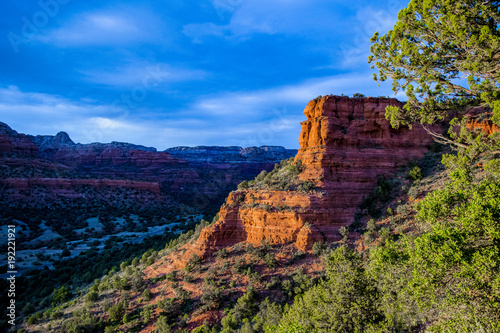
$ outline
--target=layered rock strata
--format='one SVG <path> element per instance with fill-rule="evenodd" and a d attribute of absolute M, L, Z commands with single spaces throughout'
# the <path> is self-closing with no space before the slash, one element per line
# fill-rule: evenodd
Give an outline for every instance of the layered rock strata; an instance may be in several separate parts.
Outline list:
<path fill-rule="evenodd" d="M 23 178 L 59 178 L 61 187 L 76 183 L 68 179 L 106 179 L 143 181 L 141 187 L 153 187 L 156 192 L 160 186 L 162 193 L 174 195 L 179 202 L 212 210 L 217 209 L 229 192 L 240 182 L 245 179 L 251 179 L 263 170 L 271 170 L 275 163 L 296 155 L 296 150 L 289 150 L 282 147 L 265 146 L 248 148 L 207 146 L 191 147 L 174 147 L 160 152 L 154 148 L 120 142 L 81 144 L 73 142 L 67 133 L 59 132 L 55 136 L 47 135 L 30 136 L 18 133 L 5 124 L 0 122 L 0 178 L 18 178 L 6 184 L 11 188 L 14 183 L 37 186 L 34 181 L 24 181 Z M 56 184 L 54 179 L 49 183 Z"/>
<path fill-rule="evenodd" d="M 180 263 L 186 263 L 193 254 L 205 256 L 217 250 L 243 241 L 259 245 L 263 241 L 277 244 L 294 243 L 301 250 L 309 250 L 315 241 L 331 241 L 340 239 L 339 228 L 353 222 L 355 213 L 364 198 L 372 193 L 379 176 L 389 177 L 395 174 L 399 167 L 411 160 L 423 157 L 433 140 L 420 126 L 413 126 L 413 130 L 406 128 L 392 129 L 384 114 L 387 105 L 402 106 L 402 103 L 394 99 L 382 98 L 352 98 L 336 96 L 326 96 L 308 103 L 304 111 L 307 120 L 301 123 L 302 127 L 299 139 L 300 147 L 294 161 L 302 160 L 303 169 L 299 176 L 302 181 L 314 182 L 316 189 L 308 193 L 285 191 L 247 190 L 232 192 L 221 209 L 219 221 L 213 225 L 204 229 L 194 245 L 188 245 Z"/>

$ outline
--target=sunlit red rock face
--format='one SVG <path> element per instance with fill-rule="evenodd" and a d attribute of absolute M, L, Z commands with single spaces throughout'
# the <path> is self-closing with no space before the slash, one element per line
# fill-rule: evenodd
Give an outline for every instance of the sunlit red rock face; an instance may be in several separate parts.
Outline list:
<path fill-rule="evenodd" d="M 263 241 L 274 243 L 294 243 L 298 249 L 307 250 L 317 241 L 331 241 L 340 239 L 339 230 L 341 226 L 347 225 L 353 222 L 355 213 L 364 197 L 371 194 L 379 176 L 390 176 L 395 174 L 398 168 L 413 159 L 423 157 L 433 139 L 419 126 L 414 126 L 412 131 L 407 128 L 393 129 L 383 115 L 387 105 L 403 106 L 400 102 L 394 99 L 382 98 L 353 98 L 334 96 L 326 96 L 320 99 L 311 101 L 303 111 L 308 120 L 303 122 L 299 140 L 301 148 L 294 159 L 303 161 L 303 171 L 298 177 L 302 180 L 313 181 L 317 186 L 316 192 L 307 194 L 295 192 L 265 191 L 250 190 L 233 192 L 229 197 L 220 212 L 220 220 L 215 224 L 203 230 L 199 239 L 193 246 L 188 246 L 179 265 L 186 262 L 193 254 L 206 255 L 221 248 L 243 241 L 258 244 Z"/>
<path fill-rule="evenodd" d="M 489 136 L 490 135 L 496 132 L 500 132 L 500 128 L 496 125 L 490 120 L 479 121 L 474 119 L 469 120 L 466 125 L 469 130 L 479 130 Z"/>

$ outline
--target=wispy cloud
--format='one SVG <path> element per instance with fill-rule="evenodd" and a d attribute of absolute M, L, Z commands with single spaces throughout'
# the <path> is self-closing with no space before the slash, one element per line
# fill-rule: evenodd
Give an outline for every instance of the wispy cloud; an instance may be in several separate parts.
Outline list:
<path fill-rule="evenodd" d="M 350 69 L 358 67 L 361 64 L 365 64 L 370 53 L 371 38 L 375 32 L 385 33 L 392 28 L 397 21 L 397 17 L 399 6 L 395 6 L 395 3 L 400 3 L 404 6 L 403 1 L 395 0 L 396 1 L 386 3 L 383 7 L 375 8 L 370 6 L 359 9 L 356 13 L 355 22 L 352 27 L 352 33 L 339 44 L 337 52 L 339 56 L 340 61 L 334 65 L 336 68 Z"/>
<path fill-rule="evenodd" d="M 355 93 L 362 93 L 368 96 L 377 96 L 391 94 L 386 84 L 382 87 L 378 87 L 371 79 L 370 73 L 351 73 L 353 74 L 338 75 L 326 77 L 309 79 L 293 85 L 289 85 L 267 89 L 252 91 L 231 92 L 222 94 L 220 96 L 210 97 L 197 102 L 194 106 L 194 111 L 202 110 L 204 114 L 219 116 L 248 117 L 249 115 L 258 114 L 258 110 L 263 110 L 275 107 L 291 105 L 303 108 L 309 101 L 319 95 L 339 94 L 351 95 Z"/>
<path fill-rule="evenodd" d="M 319 95 L 364 93 L 373 96 L 390 94 L 388 87 L 379 87 L 368 80 L 368 74 L 359 73 L 355 75 L 342 75 L 310 79 L 296 84 L 259 90 L 229 92 L 208 96 L 201 96 L 192 103 L 165 113 L 159 113 L 155 110 L 141 109 L 140 113 L 114 105 L 102 104 L 93 100 L 71 100 L 60 96 L 30 92 L 24 92 L 13 86 L 0 89 L 0 119 L 19 131 L 32 134 L 54 134 L 62 130 L 67 131 L 75 141 L 85 143 L 99 141 L 103 142 L 122 141 L 154 146 L 160 149 L 181 145 L 284 145 L 290 147 L 298 147 L 297 140 L 300 130 L 300 121 L 305 119 L 302 111 L 307 102 Z"/>
<path fill-rule="evenodd" d="M 42 42 L 56 45 L 60 47 L 75 47 L 88 45 L 99 46 L 105 46 L 128 45 L 132 43 L 138 43 L 161 42 L 162 23 L 154 14 L 142 9 L 136 8 L 123 8 L 112 11 L 108 10 L 82 13 L 65 22 L 58 28 L 48 31 L 44 34 L 37 37 L 38 40 Z"/>
<path fill-rule="evenodd" d="M 210 36 L 245 39 L 254 34 L 266 34 L 271 35 L 280 33 L 302 35 L 308 34 L 310 38 L 314 38 L 314 34 L 334 33 L 342 30 L 342 25 L 347 23 L 341 21 L 341 16 L 332 9 L 332 3 L 340 3 L 340 1 L 331 1 L 321 0 L 317 1 L 297 0 L 266 0 L 236 1 L 212 0 L 213 7 L 221 19 L 217 22 L 192 23 L 184 26 L 183 33 L 197 41 L 201 41 L 203 37 Z M 230 17 L 228 23 L 224 22 L 226 15 Z M 326 24 L 334 20 L 335 24 Z"/>
<path fill-rule="evenodd" d="M 118 87 L 131 87 L 137 85 L 142 85 L 147 78 L 153 79 L 158 83 L 178 82 L 196 80 L 201 80 L 207 77 L 208 73 L 203 70 L 194 70 L 176 67 L 163 63 L 156 63 L 154 64 L 142 61 L 129 63 L 109 69 L 100 69 L 95 67 L 92 69 L 81 72 L 87 81 L 103 85 Z"/>

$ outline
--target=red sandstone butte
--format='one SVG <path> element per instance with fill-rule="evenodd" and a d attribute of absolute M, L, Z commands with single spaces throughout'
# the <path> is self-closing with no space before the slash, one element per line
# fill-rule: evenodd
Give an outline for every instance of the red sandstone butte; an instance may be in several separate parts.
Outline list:
<path fill-rule="evenodd" d="M 194 254 L 205 256 L 219 249 L 241 242 L 259 244 L 264 240 L 275 244 L 294 243 L 298 249 L 309 250 L 315 241 L 332 241 L 340 239 L 339 228 L 353 222 L 355 213 L 364 197 L 371 194 L 379 176 L 393 176 L 399 167 L 411 160 L 422 157 L 428 150 L 428 145 L 434 141 L 420 126 L 413 126 L 413 131 L 405 127 L 393 130 L 383 114 L 387 105 L 403 106 L 402 102 L 387 98 L 353 98 L 334 96 L 326 96 L 308 103 L 304 111 L 307 120 L 303 121 L 299 141 L 301 147 L 294 159 L 303 161 L 303 171 L 298 177 L 302 180 L 313 181 L 317 186 L 317 191 L 307 194 L 297 192 L 242 190 L 231 193 L 226 202 L 221 208 L 219 221 L 213 225 L 203 229 L 199 238 L 194 244 L 187 244 L 178 266 L 184 265 Z"/>

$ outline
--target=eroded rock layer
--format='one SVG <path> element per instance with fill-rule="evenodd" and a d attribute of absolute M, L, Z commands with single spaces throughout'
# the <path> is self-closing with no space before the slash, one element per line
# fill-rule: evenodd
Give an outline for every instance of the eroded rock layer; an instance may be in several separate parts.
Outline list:
<path fill-rule="evenodd" d="M 294 161 L 301 160 L 304 167 L 298 178 L 304 181 L 313 181 L 316 185 L 316 190 L 308 193 L 284 191 L 242 190 L 232 193 L 220 211 L 220 220 L 213 225 L 204 229 L 195 244 L 186 246 L 186 251 L 179 262 L 185 263 L 194 254 L 203 256 L 224 247 L 243 241 L 258 244 L 263 241 L 274 243 L 295 243 L 298 249 L 307 250 L 317 241 L 331 241 L 340 239 L 339 228 L 353 222 L 355 213 L 364 197 L 371 194 L 379 176 L 393 176 L 398 168 L 411 160 L 422 157 L 427 151 L 432 139 L 421 126 L 413 126 L 412 131 L 408 128 L 392 129 L 384 114 L 387 105 L 402 106 L 402 103 L 394 99 L 382 98 L 353 98 L 334 96 L 326 96 L 309 102 L 304 111 L 307 120 L 303 122 L 299 140 L 301 147 Z"/>

